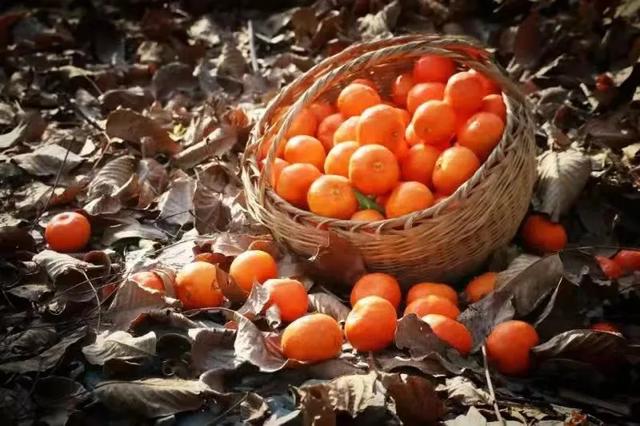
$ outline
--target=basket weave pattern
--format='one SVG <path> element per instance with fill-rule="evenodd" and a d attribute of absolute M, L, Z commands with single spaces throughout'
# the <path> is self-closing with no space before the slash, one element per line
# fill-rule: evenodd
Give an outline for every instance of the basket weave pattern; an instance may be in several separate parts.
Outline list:
<path fill-rule="evenodd" d="M 521 92 L 501 71 L 483 48 L 467 38 L 415 35 L 353 46 L 321 62 L 294 81 L 270 102 L 260 120 L 254 128 L 242 161 L 242 175 L 248 210 L 252 217 L 269 228 L 276 238 L 298 253 L 308 256 L 317 252 L 318 247 L 328 245 L 329 230 L 347 239 L 360 250 L 370 270 L 395 274 L 405 285 L 424 280 L 454 280 L 475 271 L 495 249 L 508 243 L 513 237 L 528 208 L 535 179 L 534 132 L 530 108 Z M 368 223 L 326 218 L 292 206 L 277 195 L 264 176 L 269 176 L 278 144 L 286 142 L 285 135 L 294 118 L 302 108 L 319 99 L 334 101 L 342 87 L 355 78 L 364 77 L 374 80 L 383 95 L 389 95 L 391 82 L 397 74 L 411 69 L 413 62 L 424 54 L 437 54 L 484 73 L 502 88 L 508 115 L 503 138 L 480 169 L 450 197 L 427 209 L 397 218 Z M 264 170 L 260 172 L 255 159 L 262 139 L 276 135 L 268 154 Z M 276 120 L 276 112 L 282 107 L 290 108 L 283 118 Z"/>

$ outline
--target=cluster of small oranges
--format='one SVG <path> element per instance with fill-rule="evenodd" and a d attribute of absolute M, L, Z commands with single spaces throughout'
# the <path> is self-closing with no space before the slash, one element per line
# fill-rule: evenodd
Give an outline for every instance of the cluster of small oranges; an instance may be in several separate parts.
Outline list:
<path fill-rule="evenodd" d="M 427 54 L 416 61 L 412 72 L 399 75 L 393 82 L 391 100 L 384 100 L 374 82 L 362 78 L 354 80 L 339 93 L 335 105 L 322 101 L 315 102 L 295 116 L 286 134 L 286 141 L 277 144 L 277 157 L 271 165 L 270 182 L 279 196 L 293 205 L 326 217 L 364 221 L 373 221 L 397 217 L 427 208 L 452 193 L 472 176 L 502 138 L 506 117 L 506 108 L 498 87 L 484 75 L 473 70 L 459 70 L 451 59 Z M 261 166 L 265 166 L 266 156 L 275 139 L 273 135 L 262 142 L 258 154 Z M 380 211 L 373 209 L 361 210 L 356 191 L 376 201 Z"/>

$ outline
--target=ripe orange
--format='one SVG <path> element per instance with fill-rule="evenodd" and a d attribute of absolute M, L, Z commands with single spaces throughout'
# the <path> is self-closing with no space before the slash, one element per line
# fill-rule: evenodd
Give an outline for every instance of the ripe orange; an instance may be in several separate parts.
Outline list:
<path fill-rule="evenodd" d="M 303 135 L 299 136 L 295 136 L 288 140 L 285 147 L 284 158 L 288 163 L 306 163 L 314 165 L 319 170 L 323 169 L 326 153 L 323 145 L 317 138 L 310 136 Z"/>
<path fill-rule="evenodd" d="M 377 204 L 383 208 L 385 207 L 387 202 L 390 195 L 390 193 L 386 193 L 388 194 L 384 194 L 376 196 L 375 200 Z"/>
<path fill-rule="evenodd" d="M 271 173 L 270 184 L 274 189 L 277 185 L 278 179 L 284 167 L 288 166 L 289 164 L 288 162 L 280 158 L 275 158 L 275 159 L 271 167 Z M 260 162 L 263 170 L 267 159 L 265 159 Z"/>
<path fill-rule="evenodd" d="M 509 375 L 523 375 L 530 369 L 530 349 L 539 343 L 539 338 L 535 328 L 526 322 L 515 320 L 511 320 L 499 324 L 492 330 L 486 340 L 486 346 L 488 359 L 494 363 L 499 372 Z"/>
<path fill-rule="evenodd" d="M 90 239 L 91 235 L 91 225 L 87 218 L 82 214 L 75 212 L 65 212 L 53 216 L 47 224 L 45 231 L 45 239 L 50 248 L 59 252 L 72 252 L 81 250 L 86 246 Z"/>
<path fill-rule="evenodd" d="M 460 72 L 452 76 L 446 84 L 444 97 L 445 101 L 451 105 L 456 111 L 469 112 L 474 112 L 480 109 L 482 105 L 482 100 L 485 95 L 485 91 L 477 74 L 466 71 Z"/>
<path fill-rule="evenodd" d="M 398 281 L 391 275 L 383 273 L 369 273 L 361 277 L 353 286 L 350 297 L 350 301 L 353 307 L 359 300 L 369 296 L 376 296 L 381 297 L 387 300 L 397 309 L 401 300 L 401 290 Z"/>
<path fill-rule="evenodd" d="M 477 76 L 481 82 L 485 95 L 496 94 L 500 93 L 500 89 L 496 83 L 492 80 L 483 74 L 471 68 L 468 72 Z"/>
<path fill-rule="evenodd" d="M 411 114 L 405 109 L 400 108 L 396 108 L 396 109 L 400 116 L 401 121 L 403 125 L 403 127 L 407 127 L 409 124 L 411 120 Z"/>
<path fill-rule="evenodd" d="M 452 76 L 455 71 L 456 67 L 455 63 L 450 59 L 436 55 L 424 55 L 415 62 L 413 70 L 413 77 L 416 82 L 439 82 L 446 83 L 448 79 Z"/>
<path fill-rule="evenodd" d="M 431 100 L 443 100 L 444 98 L 445 85 L 441 83 L 432 82 L 430 83 L 419 83 L 411 88 L 407 95 L 407 109 L 412 115 L 420 105 Z"/>
<path fill-rule="evenodd" d="M 381 103 L 381 99 L 376 90 L 367 85 L 356 83 L 351 83 L 342 90 L 339 95 L 337 101 L 338 110 L 345 117 L 350 117 L 359 115 L 366 109 L 370 107 Z"/>
<path fill-rule="evenodd" d="M 378 93 L 379 89 L 375 83 L 371 80 L 366 78 L 357 78 L 352 81 L 351 84 L 361 84 L 369 87 L 373 89 Z"/>
<path fill-rule="evenodd" d="M 317 362 L 335 358 L 340 354 L 343 340 L 342 330 L 336 320 L 326 314 L 318 313 L 314 313 L 297 319 L 288 325 L 283 332 L 281 340 L 281 348 L 284 354 L 287 358 L 297 360 L 303 362 Z"/>
<path fill-rule="evenodd" d="M 278 273 L 276 262 L 270 254 L 264 251 L 258 250 L 247 250 L 239 255 L 232 261 L 229 271 L 229 275 L 239 287 L 248 293 L 255 283 L 261 284 L 269 279 L 276 278 Z"/>
<path fill-rule="evenodd" d="M 329 102 L 323 101 L 317 101 L 310 104 L 308 108 L 314 115 L 316 117 L 317 123 L 321 123 L 324 119 L 330 115 L 335 113 L 335 109 Z"/>
<path fill-rule="evenodd" d="M 409 304 L 418 299 L 426 296 L 433 295 L 444 297 L 456 305 L 458 304 L 458 296 L 455 290 L 450 286 L 446 284 L 429 282 L 424 282 L 413 285 L 409 290 L 407 294 L 406 303 Z"/>
<path fill-rule="evenodd" d="M 423 210 L 433 205 L 434 200 L 433 195 L 427 186 L 422 183 L 413 181 L 399 183 L 393 190 L 385 206 L 385 213 L 387 218 L 399 217 L 410 213 Z"/>
<path fill-rule="evenodd" d="M 147 289 L 156 290 L 164 293 L 165 289 L 164 284 L 162 280 L 156 273 L 149 271 L 143 271 L 132 274 L 129 279 L 134 282 L 139 286 Z"/>
<path fill-rule="evenodd" d="M 628 273 L 640 270 L 640 250 L 621 250 L 612 258 L 622 269 L 624 273 Z"/>
<path fill-rule="evenodd" d="M 174 287 L 177 298 L 181 301 L 185 309 L 194 309 L 220 306 L 223 301 L 223 294 L 217 281 L 216 267 L 208 262 L 196 261 L 186 265 L 177 273 Z"/>
<path fill-rule="evenodd" d="M 306 314 L 308 307 L 308 296 L 305 288 L 300 281 L 292 279 L 269 279 L 264 282 L 263 286 L 269 291 L 269 306 L 274 305 L 278 307 L 281 319 L 286 322 L 291 322 Z"/>
<path fill-rule="evenodd" d="M 620 329 L 616 326 L 613 324 L 609 322 L 599 322 L 591 325 L 590 329 L 597 331 L 609 332 L 616 333 L 621 333 Z"/>
<path fill-rule="evenodd" d="M 503 100 L 502 96 L 499 94 L 491 94 L 484 97 L 482 101 L 481 111 L 492 113 L 496 115 L 506 124 L 506 107 Z"/>
<path fill-rule="evenodd" d="M 623 270 L 621 266 L 613 260 L 610 259 L 604 256 L 594 256 L 599 265 L 603 273 L 607 278 L 612 279 L 617 279 L 623 275 Z"/>
<path fill-rule="evenodd" d="M 461 323 L 444 315 L 434 314 L 430 314 L 423 317 L 422 318 L 430 327 L 435 335 L 441 340 L 445 342 L 460 352 L 464 356 L 468 355 L 473 346 L 473 339 L 468 329 Z"/>
<path fill-rule="evenodd" d="M 526 219 L 521 229 L 521 235 L 525 248 L 534 252 L 542 254 L 556 252 L 561 250 L 567 245 L 567 235 L 565 229 L 561 224 L 552 222 L 542 215 L 536 214 L 531 214 Z"/>
<path fill-rule="evenodd" d="M 433 185 L 437 192 L 446 195 L 450 195 L 476 172 L 480 166 L 480 162 L 476 155 L 470 149 L 460 146 L 454 146 L 443 151 L 436 162 L 432 178 Z"/>
<path fill-rule="evenodd" d="M 271 147 L 273 143 L 275 136 L 271 135 L 265 137 L 261 142 L 258 151 L 258 159 L 261 160 L 266 158 Z M 281 143 L 277 146 L 276 157 L 282 158 L 284 155 L 284 148 L 287 141 L 283 141 L 283 143 Z"/>
<path fill-rule="evenodd" d="M 315 135 L 318 124 L 318 120 L 313 112 L 308 108 L 303 108 L 299 114 L 292 120 L 292 123 L 286 133 L 286 137 L 290 138 L 294 136 L 303 135 L 311 136 Z"/>
<path fill-rule="evenodd" d="M 320 171 L 313 165 L 304 163 L 302 164 L 292 164 L 284 167 L 281 172 L 277 182 L 276 191 L 279 196 L 295 206 L 302 208 L 306 206 L 307 200 L 307 193 L 309 188 L 314 181 L 322 175 Z"/>
<path fill-rule="evenodd" d="M 494 272 L 487 272 L 476 277 L 470 281 L 465 289 L 465 292 L 467 299 L 470 303 L 474 303 L 485 297 L 485 296 L 494 291 L 496 282 L 497 274 Z"/>
<path fill-rule="evenodd" d="M 504 127 L 504 123 L 497 115 L 487 112 L 479 112 L 470 117 L 466 122 L 459 130 L 457 136 L 457 141 L 459 145 L 464 146 L 472 150 L 480 160 L 484 161 L 502 138 Z"/>
<path fill-rule="evenodd" d="M 383 220 L 386 218 L 381 213 L 374 209 L 367 209 L 358 211 L 352 215 L 351 220 L 369 222 Z"/>
<path fill-rule="evenodd" d="M 382 195 L 394 188 L 399 180 L 400 171 L 397 159 L 391 151 L 385 147 L 380 145 L 364 145 L 357 149 L 351 157 L 349 164 L 349 179 L 355 188 L 367 195 Z"/>
<path fill-rule="evenodd" d="M 392 85 L 392 99 L 395 104 L 402 107 L 406 106 L 407 102 L 407 96 L 409 92 L 414 85 L 414 80 L 412 74 L 408 73 L 404 73 L 397 76 Z"/>
<path fill-rule="evenodd" d="M 396 157 L 399 161 L 404 159 L 407 155 L 409 152 L 409 145 L 404 138 L 398 143 L 398 144 L 394 150 L 392 151 Z"/>
<path fill-rule="evenodd" d="M 348 219 L 358 210 L 358 202 L 352 187 L 348 179 L 344 176 L 330 175 L 323 175 L 313 182 L 309 188 L 307 195 L 307 200 L 310 211 L 320 216 L 331 217 L 339 219 Z"/>
<path fill-rule="evenodd" d="M 336 145 L 343 142 L 352 141 L 357 141 L 357 126 L 359 122 L 359 116 L 353 116 L 343 121 L 338 127 L 335 131 L 333 135 L 333 144 Z"/>
<path fill-rule="evenodd" d="M 326 174 L 336 175 L 348 177 L 349 162 L 352 155 L 359 147 L 359 143 L 352 141 L 346 141 L 348 142 L 343 142 L 336 145 L 328 152 L 324 165 L 324 170 Z"/>
<path fill-rule="evenodd" d="M 412 313 L 417 315 L 419 318 L 429 314 L 436 314 L 443 315 L 452 319 L 456 319 L 460 313 L 460 311 L 457 306 L 448 299 L 437 295 L 430 295 L 416 299 L 407 305 L 404 312 L 405 316 Z"/>
<path fill-rule="evenodd" d="M 328 116 L 319 124 L 317 132 L 317 137 L 322 143 L 326 151 L 329 151 L 334 144 L 334 135 L 339 126 L 345 121 L 340 113 L 336 113 Z M 355 138 L 351 139 L 355 141 Z"/>
<path fill-rule="evenodd" d="M 367 296 L 356 303 L 351 311 L 348 315 L 345 322 L 345 336 L 351 345 L 358 351 L 377 351 L 383 349 L 391 344 L 394 338 L 397 324 L 396 311 L 392 304 L 386 299 L 376 296 Z"/>
<path fill-rule="evenodd" d="M 431 185 L 432 175 L 435 164 L 441 152 L 432 146 L 423 144 L 416 144 L 409 149 L 407 154 L 400 161 L 401 176 L 404 181 L 416 181 L 428 186 Z"/>
<path fill-rule="evenodd" d="M 404 138 L 404 128 L 400 114 L 396 108 L 386 105 L 376 105 L 363 111 L 358 122 L 356 133 L 356 140 L 360 145 L 375 144 L 383 145 L 393 151 Z"/>
<path fill-rule="evenodd" d="M 452 107 L 443 101 L 432 100 L 424 103 L 417 108 L 415 112 L 411 123 L 416 136 L 429 144 L 436 145 L 449 142 L 455 133 L 456 115 Z"/>

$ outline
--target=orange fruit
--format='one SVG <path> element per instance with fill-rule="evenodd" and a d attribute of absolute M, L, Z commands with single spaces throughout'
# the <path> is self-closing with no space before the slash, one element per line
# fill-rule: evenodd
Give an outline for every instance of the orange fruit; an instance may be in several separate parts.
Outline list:
<path fill-rule="evenodd" d="M 197 261 L 186 265 L 177 273 L 174 286 L 177 298 L 181 301 L 185 309 L 195 309 L 211 307 L 217 307 L 221 305 L 224 297 L 217 281 L 217 267 L 207 262 Z"/>
<path fill-rule="evenodd" d="M 306 163 L 314 165 L 319 170 L 323 169 L 326 153 L 323 144 L 319 140 L 311 136 L 301 135 L 299 136 L 295 136 L 288 140 L 285 146 L 284 155 L 285 160 L 290 163 Z"/>
<path fill-rule="evenodd" d="M 500 93 L 500 89 L 496 83 L 492 80 L 483 74 L 471 68 L 468 72 L 477 76 L 481 82 L 485 95 L 496 94 Z"/>
<path fill-rule="evenodd" d="M 443 151 L 436 162 L 432 178 L 433 185 L 437 192 L 446 195 L 450 195 L 476 172 L 480 166 L 480 162 L 475 153 L 466 147 L 458 146 L 454 146 Z"/>
<path fill-rule="evenodd" d="M 265 137 L 261 142 L 258 151 L 258 159 L 261 160 L 266 158 L 271 147 L 273 143 L 275 136 L 271 135 Z M 284 155 L 284 150 L 286 141 L 282 141 L 285 143 L 281 143 L 277 146 L 276 157 L 282 158 Z"/>
<path fill-rule="evenodd" d="M 469 112 L 474 112 L 480 109 L 482 105 L 482 100 L 485 95 L 485 91 L 477 74 L 472 73 L 465 71 L 453 75 L 446 84 L 444 96 L 444 100 L 452 106 L 456 111 Z"/>
<path fill-rule="evenodd" d="M 284 167 L 290 164 L 281 158 L 275 158 L 275 159 L 271 167 L 271 172 L 270 183 L 273 188 L 277 186 L 278 179 Z M 266 159 L 261 161 L 262 169 L 264 169 L 266 163 Z"/>
<path fill-rule="evenodd" d="M 622 269 L 624 273 L 628 273 L 640 270 L 640 250 L 621 250 L 612 258 Z"/>
<path fill-rule="evenodd" d="M 408 124 L 405 130 L 405 139 L 410 146 L 411 146 L 419 144 L 424 144 L 424 140 L 423 140 L 417 136 L 413 127 L 412 124 Z"/>
<path fill-rule="evenodd" d="M 539 343 L 539 338 L 535 328 L 526 322 L 515 320 L 511 320 L 499 324 L 492 330 L 486 340 L 486 346 L 488 359 L 494 364 L 499 372 L 509 375 L 523 375 L 530 369 L 530 349 Z"/>
<path fill-rule="evenodd" d="M 414 85 L 414 80 L 412 74 L 408 73 L 404 73 L 397 76 L 393 82 L 392 87 L 392 94 L 391 98 L 396 105 L 404 107 L 407 103 L 407 97 L 409 92 Z"/>
<path fill-rule="evenodd" d="M 318 215 L 340 219 L 349 219 L 358 210 L 358 202 L 352 187 L 348 179 L 344 176 L 330 175 L 323 175 L 314 181 L 309 188 L 307 195 L 307 201 L 310 211 Z"/>
<path fill-rule="evenodd" d="M 616 333 L 620 333 L 621 335 L 621 332 L 619 328 L 613 324 L 609 322 L 599 322 L 591 325 L 590 329 L 592 330 Z"/>
<path fill-rule="evenodd" d="M 279 309 L 281 319 L 286 322 L 291 322 L 301 317 L 307 313 L 308 307 L 308 296 L 305 288 L 300 281 L 292 279 L 269 279 L 264 282 L 263 286 L 269 291 L 269 301 L 268 306 L 275 305 Z"/>
<path fill-rule="evenodd" d="M 422 183 L 413 181 L 400 183 L 394 188 L 385 205 L 385 213 L 387 218 L 399 217 L 410 213 L 423 210 L 433 205 L 434 200 L 433 195 L 427 186 Z"/>
<path fill-rule="evenodd" d="M 314 166 L 310 164 L 303 163 L 301 164 L 292 164 L 284 167 L 280 173 L 276 188 L 276 193 L 285 200 L 297 207 L 304 208 L 307 204 L 307 193 L 309 188 L 314 181 L 322 175 L 320 171 Z"/>
<path fill-rule="evenodd" d="M 445 85 L 441 83 L 432 82 L 430 83 L 419 83 L 411 88 L 407 95 L 407 109 L 412 115 L 418 107 L 424 103 L 431 100 L 444 100 L 444 95 Z"/>
<path fill-rule="evenodd" d="M 317 123 L 321 123 L 324 119 L 330 115 L 335 113 L 335 109 L 329 102 L 323 101 L 317 101 L 310 104 L 308 108 L 314 115 L 316 117 Z"/>
<path fill-rule="evenodd" d="M 429 314 L 436 314 L 443 315 L 452 319 L 456 319 L 460 313 L 460 311 L 457 306 L 448 299 L 437 295 L 430 295 L 416 299 L 407 305 L 404 312 L 404 316 L 411 314 L 416 314 L 419 318 Z"/>
<path fill-rule="evenodd" d="M 386 299 L 392 304 L 395 309 L 399 306 L 401 299 L 401 290 L 398 281 L 391 275 L 383 273 L 369 273 L 361 277 L 353 286 L 350 297 L 350 301 L 353 307 L 360 300 L 369 296 L 377 296 Z"/>
<path fill-rule="evenodd" d="M 393 152 L 397 159 L 397 160 L 401 160 L 405 158 L 409 152 L 409 145 L 403 138 L 392 152 Z"/>
<path fill-rule="evenodd" d="M 343 142 L 352 141 L 357 141 L 357 128 L 359 121 L 360 116 L 353 116 L 343 121 L 338 127 L 335 131 L 333 135 L 333 146 Z"/>
<path fill-rule="evenodd" d="M 358 122 L 356 133 L 356 140 L 360 145 L 375 144 L 383 145 L 393 151 L 404 138 L 404 128 L 401 117 L 396 108 L 386 105 L 375 105 L 363 111 Z"/>
<path fill-rule="evenodd" d="M 352 154 L 359 148 L 359 143 L 352 141 L 346 141 L 348 142 L 343 142 L 336 145 L 328 152 L 324 165 L 324 170 L 326 174 L 348 177 L 349 163 Z"/>
<path fill-rule="evenodd" d="M 441 296 L 447 299 L 457 306 L 458 302 L 458 296 L 455 290 L 449 285 L 441 283 L 428 282 L 424 282 L 413 285 L 409 290 L 407 294 L 406 303 L 409 304 L 418 299 L 431 295 Z"/>
<path fill-rule="evenodd" d="M 385 207 L 387 202 L 390 195 L 390 193 L 386 193 L 388 194 L 384 194 L 376 196 L 375 200 L 378 205 L 384 208 Z"/>
<path fill-rule="evenodd" d="M 377 351 L 385 348 L 393 342 L 397 324 L 396 311 L 392 304 L 386 299 L 376 296 L 367 296 L 356 303 L 351 311 L 348 315 L 345 322 L 345 337 L 354 348 L 359 351 Z"/>
<path fill-rule="evenodd" d="M 495 272 L 487 272 L 476 277 L 470 281 L 465 289 L 465 292 L 467 299 L 470 303 L 474 303 L 485 297 L 487 295 L 495 290 L 495 287 L 497 275 Z"/>
<path fill-rule="evenodd" d="M 403 125 L 403 127 L 407 127 L 409 124 L 411 120 L 411 114 L 405 109 L 400 108 L 396 108 L 396 109 L 400 116 L 401 121 Z"/>
<path fill-rule="evenodd" d="M 496 114 L 485 112 L 479 112 L 470 117 L 466 122 L 459 130 L 457 136 L 457 141 L 459 145 L 464 146 L 472 150 L 480 160 L 484 161 L 501 139 L 504 131 L 504 123 Z"/>
<path fill-rule="evenodd" d="M 617 279 L 623 275 L 623 270 L 621 266 L 614 261 L 606 257 L 602 256 L 594 256 L 599 265 L 603 273 L 607 278 L 612 279 Z"/>
<path fill-rule="evenodd" d="M 536 214 L 531 214 L 526 219 L 520 231 L 524 246 L 529 250 L 540 254 L 557 252 L 563 249 L 567 243 L 567 235 L 565 229 L 561 224 L 552 222 L 542 215 Z"/>
<path fill-rule="evenodd" d="M 455 63 L 450 59 L 436 55 L 424 55 L 415 62 L 413 70 L 413 77 L 416 82 L 438 82 L 445 83 L 452 76 L 455 71 L 456 67 Z"/>
<path fill-rule="evenodd" d="M 162 280 L 156 273 L 149 271 L 143 271 L 132 274 L 129 279 L 134 282 L 139 286 L 147 289 L 156 290 L 165 293 L 165 288 L 164 284 Z"/>
<path fill-rule="evenodd" d="M 424 141 L 428 144 L 437 145 L 449 142 L 455 134 L 456 114 L 452 107 L 443 101 L 432 100 L 421 104 L 415 111 L 411 124 L 416 136 Z"/>
<path fill-rule="evenodd" d="M 430 326 L 430 327 L 435 335 L 441 340 L 445 342 L 460 352 L 464 356 L 468 355 L 473 346 L 473 339 L 468 329 L 461 323 L 444 315 L 434 314 L 429 314 L 421 318 Z"/>
<path fill-rule="evenodd" d="M 409 149 L 407 154 L 400 161 L 401 176 L 404 181 L 416 181 L 428 186 L 431 186 L 432 175 L 435 164 L 441 152 L 432 146 L 423 144 L 416 144 Z"/>
<path fill-rule="evenodd" d="M 51 249 L 60 252 L 72 252 L 81 250 L 86 246 L 90 239 L 91 235 L 91 226 L 89 220 L 82 214 L 75 212 L 64 212 L 53 216 L 47 224 L 45 230 L 45 240 Z"/>
<path fill-rule="evenodd" d="M 340 354 L 343 340 L 342 330 L 335 319 L 325 314 L 319 313 L 313 313 L 297 319 L 288 325 L 283 332 L 281 340 L 281 348 L 283 353 L 287 358 L 304 362 L 317 362 L 335 358 Z"/>
<path fill-rule="evenodd" d="M 486 96 L 482 100 L 481 111 L 495 114 L 506 124 L 506 107 L 502 97 L 500 94 L 491 94 Z"/>
<path fill-rule="evenodd" d="M 334 144 L 334 135 L 339 126 L 345 121 L 340 113 L 336 113 L 328 116 L 323 120 L 319 124 L 317 132 L 317 137 L 322 143 L 326 151 L 329 151 Z M 355 136 L 354 138 L 350 140 L 355 140 Z"/>
<path fill-rule="evenodd" d="M 311 136 L 315 135 L 318 124 L 318 120 L 313 112 L 308 108 L 303 108 L 297 116 L 293 119 L 289 128 L 286 132 L 286 137 L 290 138 L 294 136 L 303 135 Z"/>
<path fill-rule="evenodd" d="M 382 220 L 386 219 L 381 213 L 374 209 L 367 209 L 358 211 L 352 215 L 351 220 L 358 221 L 370 222 Z"/>
<path fill-rule="evenodd" d="M 273 257 L 267 252 L 260 250 L 247 250 L 239 255 L 232 261 L 229 271 L 229 275 L 239 287 L 248 293 L 255 283 L 261 284 L 269 279 L 276 278 L 278 273 L 276 263 Z"/>
<path fill-rule="evenodd" d="M 377 86 L 372 80 L 365 78 L 357 78 L 352 81 L 351 84 L 361 84 L 369 87 L 378 92 L 379 90 Z"/>
<path fill-rule="evenodd" d="M 345 117 L 350 117 L 359 115 L 366 109 L 370 107 L 381 103 L 381 99 L 376 90 L 367 85 L 356 83 L 351 83 L 342 90 L 339 95 L 337 101 L 338 111 Z"/>
<path fill-rule="evenodd" d="M 357 149 L 351 157 L 349 164 L 349 179 L 355 188 L 361 192 L 368 195 L 382 195 L 394 188 L 399 180 L 400 171 L 397 159 L 389 149 L 380 145 L 364 145 Z"/>

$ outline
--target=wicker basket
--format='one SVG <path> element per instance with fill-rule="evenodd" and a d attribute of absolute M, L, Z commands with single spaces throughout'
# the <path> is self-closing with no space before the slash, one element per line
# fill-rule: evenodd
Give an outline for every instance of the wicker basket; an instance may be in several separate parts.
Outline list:
<path fill-rule="evenodd" d="M 529 107 L 524 96 L 492 60 L 489 54 L 475 42 L 459 37 L 413 35 L 353 46 L 321 62 L 293 82 L 271 101 L 252 133 L 242 163 L 242 175 L 248 210 L 253 217 L 271 230 L 275 237 L 299 254 L 311 256 L 328 243 L 330 230 L 345 238 L 361 251 L 369 270 L 392 273 L 406 285 L 424 280 L 453 281 L 477 270 L 495 249 L 508 243 L 514 236 L 529 204 L 535 178 L 534 129 Z M 305 106 L 319 99 L 334 101 L 342 87 L 359 76 L 374 80 L 384 95 L 389 95 L 391 81 L 398 73 L 410 70 L 414 61 L 423 54 L 441 55 L 481 72 L 494 80 L 503 90 L 508 116 L 503 138 L 480 169 L 451 196 L 426 210 L 391 219 L 369 223 L 325 218 L 292 206 L 277 195 L 263 176 L 269 176 L 278 143 L 285 143 L 284 136 L 294 116 Z M 262 138 L 275 136 L 275 141 L 268 153 L 265 167 L 261 174 L 255 158 Z M 289 108 L 288 112 L 275 123 L 276 111 Z"/>

